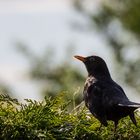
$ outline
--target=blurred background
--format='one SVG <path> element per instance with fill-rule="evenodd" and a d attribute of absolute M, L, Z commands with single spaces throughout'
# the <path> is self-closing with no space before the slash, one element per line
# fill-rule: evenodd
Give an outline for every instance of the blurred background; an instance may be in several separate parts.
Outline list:
<path fill-rule="evenodd" d="M 83 64 L 73 58 L 74 55 L 81 55 L 86 56 L 95 54 L 104 58 L 107 63 L 114 80 L 121 84 L 129 98 L 134 101 L 140 102 L 140 7 L 140 0 L 123 0 L 125 1 L 117 0 L 48 0 L 0 0 L 0 78 L 0 89 L 1 93 L 7 93 L 11 96 L 17 98 L 22 102 L 25 98 L 29 98 L 37 100 L 42 100 L 46 96 L 51 96 L 53 97 L 57 94 L 62 92 L 67 95 L 65 99 L 76 99 L 76 105 L 82 101 L 82 94 L 83 86 L 87 73 Z"/>

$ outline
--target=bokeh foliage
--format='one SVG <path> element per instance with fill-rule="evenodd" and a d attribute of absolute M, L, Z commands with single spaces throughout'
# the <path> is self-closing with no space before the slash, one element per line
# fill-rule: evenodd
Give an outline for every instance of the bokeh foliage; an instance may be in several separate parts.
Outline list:
<path fill-rule="evenodd" d="M 20 51 L 28 61 L 30 66 L 29 73 L 29 77 L 33 80 L 38 81 L 39 85 L 41 85 L 42 88 L 39 94 L 41 94 L 44 96 L 48 96 L 55 97 L 56 94 L 60 92 L 66 92 L 70 94 L 65 94 L 68 96 L 65 96 L 66 101 L 73 98 L 76 100 L 76 104 L 78 104 L 83 100 L 82 93 L 83 88 L 80 86 L 84 84 L 84 79 L 85 79 L 81 72 L 77 70 L 77 68 L 73 66 L 70 60 L 74 60 L 73 55 L 71 55 L 71 48 L 66 48 L 66 54 L 62 61 L 58 63 L 57 60 L 59 58 L 55 57 L 55 53 L 53 49 L 51 47 L 45 50 L 42 55 L 35 54 L 31 51 L 29 50 L 27 46 L 22 43 L 18 43 L 17 46 L 18 51 Z"/>

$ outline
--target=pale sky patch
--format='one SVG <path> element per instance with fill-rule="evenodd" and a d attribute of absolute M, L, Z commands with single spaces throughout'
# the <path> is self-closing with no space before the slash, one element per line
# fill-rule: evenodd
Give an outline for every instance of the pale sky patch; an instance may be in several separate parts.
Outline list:
<path fill-rule="evenodd" d="M 6 14 L 21 13 L 28 14 L 33 13 L 37 13 L 54 12 L 63 12 L 68 9 L 70 8 L 71 4 L 70 0 L 1 0 L 0 3 L 0 14 Z"/>

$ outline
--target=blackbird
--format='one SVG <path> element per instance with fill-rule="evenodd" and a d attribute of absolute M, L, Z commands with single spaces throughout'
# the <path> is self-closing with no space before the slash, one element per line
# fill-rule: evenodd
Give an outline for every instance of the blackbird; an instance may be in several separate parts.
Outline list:
<path fill-rule="evenodd" d="M 86 57 L 78 56 L 73 56 L 83 62 L 85 65 L 88 73 L 88 77 L 86 80 L 83 93 L 84 95 L 85 104 L 86 106 L 93 115 L 94 116 L 100 121 L 101 125 L 107 126 L 108 125 L 107 121 L 110 120 L 114 121 L 115 129 L 116 130 L 118 123 L 119 120 L 124 117 L 129 116 L 133 123 L 137 126 L 136 120 L 134 114 L 134 110 L 135 110 L 140 107 L 140 103 L 131 102 L 126 95 L 123 89 L 112 79 L 109 71 L 107 66 L 105 62 L 101 57 L 97 56 L 90 56 Z"/>

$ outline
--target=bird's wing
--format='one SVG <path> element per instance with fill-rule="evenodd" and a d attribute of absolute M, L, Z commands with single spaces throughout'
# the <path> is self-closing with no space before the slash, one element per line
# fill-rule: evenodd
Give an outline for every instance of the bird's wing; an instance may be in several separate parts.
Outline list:
<path fill-rule="evenodd" d="M 110 106 L 114 106 L 115 104 L 115 106 L 126 107 L 134 108 L 138 108 L 140 107 L 140 103 L 137 103 L 129 101 L 129 100 L 125 94 L 123 90 L 120 86 L 116 84 L 117 85 L 113 85 L 106 88 L 105 89 L 103 93 L 104 97 L 102 98 L 104 99 L 106 104 Z"/>

